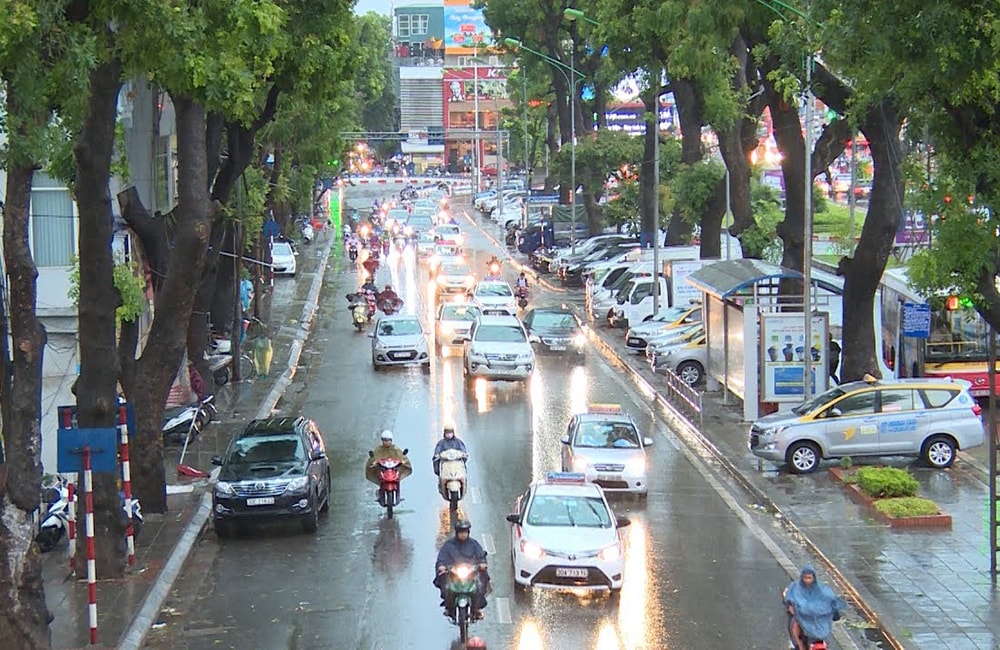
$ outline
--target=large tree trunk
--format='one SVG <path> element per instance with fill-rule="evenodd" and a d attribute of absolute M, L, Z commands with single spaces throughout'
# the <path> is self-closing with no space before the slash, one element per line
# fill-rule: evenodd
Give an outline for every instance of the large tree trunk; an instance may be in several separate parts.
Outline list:
<path fill-rule="evenodd" d="M 117 426 L 117 387 L 119 374 L 116 338 L 116 310 L 122 300 L 114 285 L 114 261 L 111 247 L 114 218 L 109 187 L 118 92 L 120 87 L 121 63 L 115 60 L 100 65 L 91 72 L 90 95 L 81 131 L 73 149 L 76 162 L 75 196 L 79 211 L 79 342 L 81 373 L 75 387 L 79 427 L 107 428 Z M 120 506 L 117 473 L 95 473 L 93 498 L 98 577 L 103 578 L 122 577 L 125 569 L 125 520 Z M 77 575 L 86 575 L 86 554 L 77 553 Z"/>
<path fill-rule="evenodd" d="M 718 182 L 714 193 L 707 202 L 701 221 L 700 259 L 721 259 L 721 237 L 722 225 L 726 209 L 726 179 L 724 175 Z"/>
<path fill-rule="evenodd" d="M 41 573 L 41 557 L 34 541 L 35 527 L 32 515 L 40 506 L 41 387 L 42 363 L 46 334 L 36 315 L 36 289 L 37 271 L 28 245 L 30 193 L 35 165 L 8 161 L 3 224 L 3 254 L 9 281 L 9 316 L 12 357 L 2 356 L 3 374 L 0 380 L 0 410 L 3 426 L 4 461 L 0 466 L 0 647 L 11 650 L 34 650 L 50 646 L 49 619 Z M 21 115 L 21 108 L 8 87 L 7 115 Z M 7 347 L 7 332 L 3 332 L 3 348 Z"/>
<path fill-rule="evenodd" d="M 691 165 L 698 163 L 702 160 L 703 152 L 701 137 L 701 129 L 704 124 L 700 93 L 695 83 L 686 79 L 671 79 L 671 86 L 673 90 L 680 123 L 682 152 L 681 163 Z M 684 245 L 689 242 L 695 225 L 683 217 L 679 210 L 675 210 L 670 219 L 666 235 L 666 246 Z"/>
<path fill-rule="evenodd" d="M 178 187 L 177 226 L 174 246 L 165 280 L 156 296 L 154 317 L 142 355 L 137 364 L 135 407 L 138 432 L 135 455 L 136 475 L 132 478 L 136 496 L 142 500 L 144 511 L 166 512 L 165 476 L 161 423 L 166 397 L 182 361 L 185 349 L 187 332 L 195 297 L 191 289 L 200 282 L 211 229 L 207 176 L 205 113 L 203 107 L 184 97 L 175 97 L 178 150 Z"/>
<path fill-rule="evenodd" d="M 855 250 L 853 258 L 845 257 L 840 260 L 838 271 L 844 278 L 843 311 L 843 355 L 841 377 L 843 381 L 860 380 L 866 373 L 880 377 L 875 348 L 874 323 L 875 295 L 893 246 L 897 228 L 902 215 L 902 205 L 899 199 L 904 193 L 904 154 L 900 136 L 902 118 L 898 109 L 887 101 L 870 110 L 859 126 L 868 140 L 873 162 L 874 173 L 870 200 L 859 243 Z"/>

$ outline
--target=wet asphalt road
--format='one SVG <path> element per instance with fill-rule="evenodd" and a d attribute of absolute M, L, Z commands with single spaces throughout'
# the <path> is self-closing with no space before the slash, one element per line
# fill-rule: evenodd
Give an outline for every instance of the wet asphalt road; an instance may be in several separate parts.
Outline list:
<path fill-rule="evenodd" d="M 491 647 L 523 650 L 709 648 L 787 648 L 778 594 L 789 575 L 763 541 L 759 526 L 748 527 L 732 508 L 744 505 L 703 462 L 686 454 L 644 397 L 593 349 L 583 365 L 541 356 L 530 387 L 478 382 L 473 391 L 463 387 L 460 349 L 451 348 L 433 360 L 429 375 L 410 367 L 374 373 L 370 359 L 370 340 L 352 328 L 343 295 L 359 284 L 353 272 L 327 280 L 317 325 L 307 345 L 299 375 L 278 407 L 285 413 L 301 412 L 315 419 L 325 433 L 332 464 L 335 501 L 316 535 L 301 534 L 296 524 L 254 527 L 238 538 L 218 542 L 210 532 L 199 542 L 174 594 L 175 622 L 150 639 L 148 647 L 293 649 L 458 648 L 458 632 L 442 614 L 431 580 L 437 549 L 448 535 L 451 523 L 447 503 L 438 495 L 429 457 L 445 420 L 452 420 L 470 449 L 470 493 L 459 509 L 490 554 L 493 590 L 484 620 L 471 629 Z M 560 440 L 570 416 L 593 402 L 620 403 L 656 443 L 650 450 L 650 492 L 646 499 L 615 497 L 611 505 L 633 523 L 626 531 L 626 579 L 619 605 L 602 596 L 586 598 L 556 592 L 515 593 L 511 574 L 509 524 L 503 519 L 530 481 L 559 468 Z M 395 431 L 397 444 L 409 448 L 416 472 L 402 484 L 403 501 L 393 520 L 386 519 L 362 473 L 363 463 L 384 427 Z M 426 268 L 409 253 L 394 254 L 379 273 L 379 285 L 391 280 L 407 305 L 433 331 L 433 298 L 428 294 Z M 472 253 L 474 273 L 484 268 L 489 242 L 462 221 Z M 534 286 L 532 304 L 558 302 L 559 297 Z"/>

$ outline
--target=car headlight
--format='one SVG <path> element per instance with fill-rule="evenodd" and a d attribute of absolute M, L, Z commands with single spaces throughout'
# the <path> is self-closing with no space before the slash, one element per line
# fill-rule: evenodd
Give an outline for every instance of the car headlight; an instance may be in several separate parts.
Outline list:
<path fill-rule="evenodd" d="M 614 544 L 603 549 L 599 552 L 599 556 L 602 561 L 613 561 L 619 559 L 621 556 L 621 548 L 619 544 Z"/>
<path fill-rule="evenodd" d="M 624 311 L 622 310 L 617 310 L 616 313 L 616 317 L 621 318 L 625 317 L 624 316 Z"/>
<path fill-rule="evenodd" d="M 582 347 L 586 345 L 587 341 L 586 335 L 582 333 L 578 333 L 573 339 L 573 344 L 578 347 Z"/>
<path fill-rule="evenodd" d="M 588 469 L 589 465 L 588 461 L 586 459 L 579 457 L 573 459 L 572 464 L 573 470 L 580 473 L 584 472 Z"/>
<path fill-rule="evenodd" d="M 224 481 L 218 481 L 215 486 L 215 490 L 218 495 L 223 496 L 233 496 L 236 494 L 235 490 L 232 485 L 228 482 Z"/>
<path fill-rule="evenodd" d="M 631 474 L 643 474 L 646 470 L 646 458 L 635 458 L 627 461 L 625 464 L 625 471 Z"/>
<path fill-rule="evenodd" d="M 408 236 L 413 234 L 413 228 L 409 226 L 404 227 L 404 233 Z"/>
<path fill-rule="evenodd" d="M 308 486 L 309 480 L 308 476 L 295 477 L 287 483 L 285 489 L 286 492 L 300 492 L 305 491 Z"/>
<path fill-rule="evenodd" d="M 787 426 L 777 426 L 775 427 L 766 428 L 762 433 L 763 436 L 767 436 L 769 437 L 778 435 L 788 428 Z"/>
<path fill-rule="evenodd" d="M 544 550 L 536 544 L 523 538 L 520 542 L 520 548 L 522 555 L 530 559 L 534 559 L 535 560 L 543 558 L 545 554 Z"/>

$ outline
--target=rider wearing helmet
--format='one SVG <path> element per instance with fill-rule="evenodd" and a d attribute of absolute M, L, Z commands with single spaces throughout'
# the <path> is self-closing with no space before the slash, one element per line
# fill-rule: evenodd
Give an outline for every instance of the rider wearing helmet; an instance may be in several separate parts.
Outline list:
<path fill-rule="evenodd" d="M 433 461 L 433 467 L 435 475 L 439 475 L 440 465 L 440 456 L 443 451 L 453 449 L 461 451 L 463 454 L 467 454 L 466 444 L 457 436 L 453 424 L 446 424 L 443 429 L 443 436 L 437 443 L 434 450 L 432 459 Z"/>
<path fill-rule="evenodd" d="M 485 595 L 489 587 L 489 576 L 487 570 L 487 554 L 478 541 L 471 537 L 471 523 L 465 519 L 461 519 L 456 522 L 455 529 L 455 536 L 447 540 L 440 549 L 436 563 L 436 573 L 434 584 L 441 591 L 442 605 L 446 607 L 446 611 L 450 616 L 454 609 L 454 603 L 449 602 L 447 588 L 450 567 L 459 564 L 478 565 L 479 588 L 477 594 L 476 602 L 473 607 L 473 616 L 477 619 L 482 619 L 482 610 L 487 604 Z"/>
<path fill-rule="evenodd" d="M 366 463 L 365 470 L 366 479 L 378 485 L 379 481 L 379 474 L 377 465 L 379 461 L 388 458 L 396 459 L 401 461 L 400 472 L 400 478 L 405 478 L 412 473 L 412 465 L 404 451 L 394 444 L 394 436 L 391 430 L 386 429 L 380 434 L 381 444 L 371 454 Z"/>

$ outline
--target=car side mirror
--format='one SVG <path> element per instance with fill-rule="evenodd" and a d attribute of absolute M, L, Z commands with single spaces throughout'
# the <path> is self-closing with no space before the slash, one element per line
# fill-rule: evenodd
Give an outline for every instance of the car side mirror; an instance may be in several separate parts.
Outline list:
<path fill-rule="evenodd" d="M 521 522 L 520 515 L 516 513 L 512 514 L 506 515 L 506 520 L 511 523 L 516 524 L 520 524 Z"/>
<path fill-rule="evenodd" d="M 619 529 L 630 526 L 631 522 L 629 518 L 623 517 L 616 517 L 616 524 Z"/>
<path fill-rule="evenodd" d="M 369 458 L 373 458 L 374 456 L 374 452 L 371 450 L 369 450 L 368 454 Z"/>
<path fill-rule="evenodd" d="M 222 466 L 223 464 L 222 459 L 219 455 L 215 455 L 211 457 L 211 464 L 215 466 Z"/>
<path fill-rule="evenodd" d="M 370 332 L 365 335 L 369 338 L 372 338 L 372 340 L 375 336 L 374 332 Z"/>
<path fill-rule="evenodd" d="M 409 451 L 409 449 L 408 448 L 404 448 L 403 451 L 403 456 L 408 455 Z"/>
<path fill-rule="evenodd" d="M 839 408 L 833 407 L 827 413 L 827 417 L 838 417 L 842 416 L 842 412 Z"/>
<path fill-rule="evenodd" d="M 326 457 L 325 451 L 318 450 L 314 450 L 310 455 L 310 460 L 320 460 Z"/>
<path fill-rule="evenodd" d="M 568 445 L 570 444 L 570 439 L 569 435 L 564 435 L 560 440 L 561 444 Z"/>
<path fill-rule="evenodd" d="M 650 437 L 645 437 L 644 439 L 643 437 L 643 442 L 644 446 L 652 446 L 654 443 L 654 439 Z"/>
<path fill-rule="evenodd" d="M 540 337 L 536 335 L 529 335 L 528 339 L 530 343 L 540 343 L 541 341 Z"/>
<path fill-rule="evenodd" d="M 471 337 L 469 333 L 462 333 L 456 338 L 458 338 L 464 342 L 467 342 L 471 340 Z"/>

